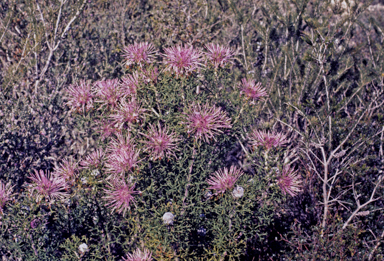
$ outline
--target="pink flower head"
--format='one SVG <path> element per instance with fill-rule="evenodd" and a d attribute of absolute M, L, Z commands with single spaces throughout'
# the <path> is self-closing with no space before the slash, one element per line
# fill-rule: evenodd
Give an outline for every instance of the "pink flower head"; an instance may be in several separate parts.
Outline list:
<path fill-rule="evenodd" d="M 150 141 L 145 141 L 148 147 L 147 148 L 153 160 L 160 159 L 168 156 L 172 156 L 176 157 L 174 153 L 177 149 L 177 144 L 176 144 L 179 140 L 174 132 L 168 133 L 167 127 L 161 128 L 160 124 L 159 122 L 157 128 L 150 124 L 150 129 L 148 135 L 142 134 Z"/>
<path fill-rule="evenodd" d="M 131 254 L 127 254 L 127 257 L 122 259 L 125 261 L 152 261 L 152 254 L 149 250 L 145 249 L 142 251 L 138 248 Z"/>
<path fill-rule="evenodd" d="M 80 162 L 80 164 L 82 167 L 83 168 L 97 168 L 101 166 L 104 160 L 104 156 L 105 156 L 104 152 L 102 149 L 98 149 L 96 150 L 87 156 L 86 157 L 85 159 Z"/>
<path fill-rule="evenodd" d="M 130 204 L 135 203 L 134 194 L 141 193 L 138 191 L 134 191 L 135 185 L 125 181 L 124 178 L 115 176 L 109 184 L 108 189 L 104 189 L 106 196 L 103 198 L 108 202 L 107 205 L 112 207 L 112 213 L 116 210 L 120 215 L 123 211 L 123 216 L 125 215 L 126 211 L 130 209 Z"/>
<path fill-rule="evenodd" d="M 284 167 L 280 176 L 278 177 L 277 182 L 281 190 L 284 195 L 288 194 L 293 197 L 297 195 L 301 190 L 301 185 L 302 181 L 300 175 L 288 166 L 284 166 Z"/>
<path fill-rule="evenodd" d="M 83 112 L 90 111 L 93 107 L 93 96 L 91 92 L 91 84 L 85 81 L 80 81 L 79 83 L 70 85 L 67 90 L 68 97 L 67 95 L 68 102 L 66 104 L 71 107 L 70 111 Z"/>
<path fill-rule="evenodd" d="M 36 200 L 39 201 L 43 198 L 45 198 L 50 201 L 56 199 L 61 199 L 70 195 L 65 191 L 67 188 L 67 184 L 63 178 L 55 175 L 52 175 L 48 172 L 45 174 L 43 170 L 37 171 L 35 169 L 35 174 L 30 174 L 29 179 L 33 182 L 29 186 L 30 192 L 32 195 L 36 192 Z"/>
<path fill-rule="evenodd" d="M 273 147 L 279 147 L 284 146 L 285 143 L 287 143 L 287 139 L 285 135 L 280 133 L 274 133 L 276 132 L 271 133 L 269 132 L 261 131 L 254 129 L 250 135 L 249 139 L 252 146 L 256 147 L 257 146 L 263 146 L 267 148 L 268 150 L 272 148 Z"/>
<path fill-rule="evenodd" d="M 108 80 L 100 81 L 96 82 L 94 88 L 94 92 L 96 96 L 99 100 L 96 101 L 102 104 L 102 106 L 106 106 L 110 108 L 116 108 L 119 100 L 120 100 L 120 98 L 124 97 L 123 93 L 119 85 L 118 79 L 114 79 L 112 80 Z"/>
<path fill-rule="evenodd" d="M 262 88 L 262 84 L 260 82 L 256 84 L 255 80 L 248 80 L 245 78 L 242 79 L 241 89 L 241 93 L 251 100 L 252 100 L 251 103 L 253 104 L 259 99 L 262 97 L 264 97 L 269 96 L 264 88 Z"/>
<path fill-rule="evenodd" d="M 9 182 L 6 184 L 4 185 L 0 180 L 0 213 L 3 214 L 3 210 L 5 206 L 5 205 L 11 198 L 13 194 L 12 194 L 14 186 L 11 186 L 11 183 Z"/>
<path fill-rule="evenodd" d="M 55 167 L 53 175 L 63 178 L 68 181 L 73 181 L 76 177 L 77 167 L 78 167 L 76 162 L 75 162 L 73 158 L 68 158 L 64 160 L 59 165 Z"/>
<path fill-rule="evenodd" d="M 216 193 L 223 193 L 228 189 L 230 189 L 234 187 L 235 183 L 238 179 L 243 174 L 242 170 L 234 166 L 231 166 L 229 170 L 226 168 L 216 171 L 210 178 L 207 182 L 207 183 L 212 186 L 208 187 L 208 189 L 213 189 L 217 191 Z"/>
<path fill-rule="evenodd" d="M 143 113 L 146 109 L 142 109 L 135 99 L 130 99 L 132 100 L 128 102 L 124 100 L 122 100 L 119 106 L 116 110 L 116 114 L 113 114 L 110 116 L 113 121 L 117 127 L 121 129 L 122 128 L 126 125 L 129 127 L 139 121 L 139 118 L 141 118 Z"/>
<path fill-rule="evenodd" d="M 226 113 L 219 108 L 207 104 L 203 105 L 193 103 L 189 108 L 186 114 L 186 121 L 182 123 L 187 125 L 187 134 L 194 134 L 196 140 L 202 139 L 209 143 L 210 139 L 216 140 L 215 135 L 223 132 L 222 129 L 228 128 L 232 128 L 231 122 L 230 118 L 227 117 Z"/>
<path fill-rule="evenodd" d="M 129 66 L 133 64 L 137 64 L 141 67 L 146 64 L 152 63 L 155 59 L 157 54 L 157 51 L 154 46 L 150 43 L 145 42 L 145 43 L 141 42 L 143 43 L 136 43 L 129 45 L 128 46 L 124 48 L 124 52 L 123 56 L 126 60 L 126 65 Z"/>
<path fill-rule="evenodd" d="M 115 123 L 103 120 L 97 122 L 97 127 L 95 127 L 95 130 L 100 133 L 102 139 L 108 138 L 109 137 L 114 134 L 121 134 L 121 129 L 118 128 Z"/>
<path fill-rule="evenodd" d="M 129 74 L 121 79 L 120 87 L 125 97 L 126 96 L 131 97 L 135 95 L 136 95 L 138 87 L 140 86 L 140 82 L 139 75 L 136 71 L 132 74 L 133 75 Z"/>
<path fill-rule="evenodd" d="M 206 47 L 208 51 L 206 54 L 207 58 L 207 60 L 213 64 L 216 69 L 219 67 L 225 67 L 225 65 L 229 63 L 233 63 L 232 58 L 235 54 L 235 51 L 230 48 L 226 47 L 216 44 L 207 44 Z"/>
<path fill-rule="evenodd" d="M 107 159 L 106 167 L 110 173 L 119 174 L 129 171 L 136 167 L 138 162 L 139 151 L 135 151 L 135 147 L 132 142 L 129 134 L 125 139 L 122 135 L 118 135 L 118 139 L 113 139 L 109 148 L 110 153 Z"/>
<path fill-rule="evenodd" d="M 147 69 L 143 68 L 143 71 L 142 76 L 145 82 L 148 83 L 152 82 L 153 83 L 157 83 L 157 81 L 159 73 L 158 69 L 156 67 L 154 68 Z"/>
<path fill-rule="evenodd" d="M 198 50 L 194 49 L 193 46 L 187 47 L 180 46 L 165 48 L 164 61 L 163 63 L 166 65 L 165 71 L 170 71 L 174 72 L 178 76 L 188 74 L 201 67 L 203 60 L 202 53 Z"/>

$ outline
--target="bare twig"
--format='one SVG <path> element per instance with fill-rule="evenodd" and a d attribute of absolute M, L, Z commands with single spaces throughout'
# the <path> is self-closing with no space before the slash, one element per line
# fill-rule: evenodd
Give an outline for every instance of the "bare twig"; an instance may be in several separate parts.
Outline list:
<path fill-rule="evenodd" d="M 359 196 L 356 192 L 353 184 L 354 194 L 355 200 L 357 204 L 357 208 L 355 210 L 349 217 L 345 223 L 343 225 L 341 231 L 345 229 L 356 216 L 358 216 L 359 212 L 365 207 L 370 204 L 380 199 L 381 197 L 379 196 L 375 198 L 375 195 L 377 190 L 383 179 L 382 176 L 380 176 L 371 194 L 370 199 L 363 204 L 361 204 L 359 200 Z"/>

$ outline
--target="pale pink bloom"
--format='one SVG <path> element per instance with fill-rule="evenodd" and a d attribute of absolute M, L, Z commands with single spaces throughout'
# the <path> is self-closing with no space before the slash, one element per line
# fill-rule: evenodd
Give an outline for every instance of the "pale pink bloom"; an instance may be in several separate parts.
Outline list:
<path fill-rule="evenodd" d="M 33 182 L 29 184 L 29 190 L 32 196 L 35 194 L 36 198 L 36 201 L 40 201 L 44 198 L 50 201 L 57 199 L 62 199 L 70 195 L 66 192 L 67 186 L 65 179 L 57 175 L 52 175 L 48 172 L 45 174 L 43 170 L 37 171 L 35 169 L 35 174 L 30 174 L 29 179 Z"/>
<path fill-rule="evenodd" d="M 258 146 L 263 146 L 267 148 L 267 149 L 271 149 L 273 147 L 279 147 L 284 146 L 286 142 L 287 144 L 287 139 L 285 135 L 281 133 L 271 132 L 273 133 L 262 131 L 261 131 L 254 129 L 249 136 L 250 142 L 251 145 L 255 147 Z"/>
<path fill-rule="evenodd" d="M 98 149 L 86 156 L 86 158 L 80 162 L 80 164 L 82 167 L 83 168 L 97 168 L 101 166 L 103 164 L 105 155 L 103 150 L 102 149 Z"/>
<path fill-rule="evenodd" d="M 216 140 L 215 135 L 223 133 L 222 129 L 232 128 L 231 121 L 229 117 L 227 117 L 226 113 L 219 108 L 207 104 L 203 105 L 193 103 L 188 109 L 186 113 L 185 112 L 186 121 L 181 123 L 187 125 L 187 133 L 193 135 L 197 141 L 202 139 L 207 142 L 211 139 Z"/>
<path fill-rule="evenodd" d="M 301 190 L 301 185 L 302 181 L 300 175 L 288 166 L 284 166 L 284 167 L 280 176 L 278 176 L 277 181 L 278 184 L 281 190 L 284 195 L 288 194 L 293 197 L 297 195 Z"/>
<path fill-rule="evenodd" d="M 139 154 L 139 150 L 136 151 L 132 141 L 131 141 L 129 133 L 125 138 L 119 134 L 117 139 L 113 139 L 108 149 L 109 153 L 107 160 L 106 166 L 109 172 L 115 174 L 121 174 L 127 172 L 131 170 L 137 166 Z"/>
<path fill-rule="evenodd" d="M 9 181 L 7 184 L 3 184 L 0 180 L 0 213 L 3 214 L 3 210 L 7 201 L 9 201 L 13 195 L 12 193 L 13 191 L 14 186 L 11 186 L 11 184 Z"/>
<path fill-rule="evenodd" d="M 131 254 L 127 254 L 127 257 L 122 259 L 125 261 L 151 261 L 152 259 L 152 254 L 149 250 L 145 249 L 142 251 L 138 248 Z"/>
<path fill-rule="evenodd" d="M 134 74 L 129 74 L 122 78 L 121 81 L 120 85 L 122 92 L 124 95 L 125 96 L 131 97 L 136 95 L 138 87 L 140 86 L 140 78 L 138 73 L 136 72 L 132 73 Z"/>
<path fill-rule="evenodd" d="M 147 144 L 147 148 L 152 159 L 155 160 L 167 157 L 172 156 L 176 157 L 174 153 L 177 149 L 177 143 L 179 140 L 174 132 L 169 133 L 167 127 L 162 128 L 159 122 L 157 128 L 150 124 L 150 129 L 148 134 L 142 134 L 150 141 L 143 141 Z"/>
<path fill-rule="evenodd" d="M 122 100 L 118 107 L 115 111 L 117 113 L 110 115 L 110 117 L 115 125 L 113 125 L 119 128 L 128 127 L 128 128 L 132 125 L 138 122 L 140 118 L 142 118 L 145 111 L 145 109 L 142 109 L 135 99 L 132 98 L 128 103 L 126 100 Z"/>
<path fill-rule="evenodd" d="M 129 66 L 133 64 L 138 64 L 141 68 L 142 66 L 154 62 L 156 58 L 157 52 L 156 48 L 150 43 L 144 42 L 140 43 L 136 43 L 129 45 L 124 48 L 124 52 L 123 56 L 126 60 L 126 65 Z"/>
<path fill-rule="evenodd" d="M 115 123 L 109 121 L 103 120 L 101 121 L 97 121 L 97 124 L 95 128 L 94 129 L 101 134 L 102 141 L 103 140 L 111 136 L 114 134 L 121 134 L 121 129 L 118 128 L 118 126 L 115 126 Z"/>
<path fill-rule="evenodd" d="M 218 44 L 212 44 L 214 43 L 206 45 L 206 47 L 208 51 L 206 54 L 207 58 L 207 61 L 213 64 L 216 69 L 219 67 L 225 67 L 225 65 L 229 63 L 233 63 L 233 56 L 235 55 L 235 51 L 228 47 L 225 47 Z"/>
<path fill-rule="evenodd" d="M 147 83 L 149 83 L 151 82 L 156 84 L 157 82 L 158 77 L 159 73 L 158 69 L 155 67 L 156 68 L 151 68 L 149 69 L 143 68 L 142 76 L 143 80 Z"/>
<path fill-rule="evenodd" d="M 124 93 L 120 87 L 118 79 L 114 79 L 112 80 L 105 80 L 96 82 L 93 89 L 95 96 L 99 99 L 95 102 L 98 102 L 102 104 L 102 106 L 106 106 L 109 108 L 116 108 L 118 103 L 120 99 L 124 97 Z"/>
<path fill-rule="evenodd" d="M 71 158 L 64 159 L 59 165 L 55 167 L 53 174 L 65 179 L 67 181 L 73 181 L 76 177 L 77 169 L 78 165 L 74 160 L 74 159 L 70 157 Z"/>
<path fill-rule="evenodd" d="M 176 76 L 185 75 L 191 73 L 196 70 L 200 68 L 203 64 L 202 65 L 203 60 L 202 53 L 198 50 L 194 49 L 193 46 L 187 47 L 180 46 L 165 48 L 163 56 L 165 57 L 163 62 L 166 66 L 165 71 L 170 71 L 176 74 Z"/>
<path fill-rule="evenodd" d="M 67 98 L 68 102 L 66 104 L 71 107 L 69 111 L 83 112 L 90 111 L 93 107 L 93 96 L 91 90 L 91 84 L 85 81 L 80 81 L 79 83 L 70 85 L 67 90 Z"/>
<path fill-rule="evenodd" d="M 228 189 L 230 189 L 234 187 L 235 183 L 242 174 L 243 176 L 243 171 L 232 165 L 228 171 L 228 168 L 224 168 L 215 172 L 210 178 L 207 182 L 211 186 L 207 188 L 216 190 L 216 193 L 223 193 Z"/>
<path fill-rule="evenodd" d="M 247 80 L 246 78 L 242 78 L 242 83 L 240 87 L 241 89 L 241 93 L 245 95 L 246 97 L 250 99 L 253 104 L 262 97 L 264 97 L 269 96 L 264 88 L 262 88 L 262 84 L 260 82 L 256 84 L 255 80 Z"/>
<path fill-rule="evenodd" d="M 125 182 L 124 178 L 115 176 L 108 185 L 108 189 L 104 189 L 106 196 L 102 197 L 109 203 L 106 205 L 112 207 L 112 213 L 116 210 L 119 214 L 123 213 L 123 217 L 125 215 L 126 211 L 130 209 L 130 205 L 136 202 L 133 195 L 140 193 L 140 191 L 134 191 L 135 185 L 130 182 Z"/>

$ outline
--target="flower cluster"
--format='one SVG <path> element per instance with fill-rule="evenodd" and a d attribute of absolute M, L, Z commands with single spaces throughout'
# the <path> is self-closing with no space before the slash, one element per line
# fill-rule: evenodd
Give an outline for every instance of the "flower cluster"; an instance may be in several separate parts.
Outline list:
<path fill-rule="evenodd" d="M 176 157 L 174 152 L 177 151 L 177 143 L 179 140 L 173 132 L 169 133 L 167 127 L 161 127 L 160 123 L 158 123 L 157 128 L 150 124 L 150 129 L 148 134 L 142 134 L 149 140 L 144 142 L 146 145 L 152 160 L 155 160 L 167 157 L 172 156 Z"/>
<path fill-rule="evenodd" d="M 70 195 L 66 192 L 67 186 L 65 179 L 57 175 L 52 175 L 48 172 L 44 173 L 44 170 L 36 171 L 35 169 L 35 173 L 30 175 L 29 178 L 32 182 L 28 186 L 30 194 L 36 196 L 36 201 L 39 202 L 44 198 L 49 201 L 57 199 L 61 199 L 66 197 Z"/>
<path fill-rule="evenodd" d="M 132 98 L 128 103 L 126 100 L 122 100 L 119 105 L 116 109 L 116 113 L 111 115 L 110 116 L 115 127 L 122 128 L 126 125 L 129 128 L 132 124 L 136 123 L 145 111 L 145 109 L 142 109 L 139 104 L 138 104 L 134 98 Z"/>
<path fill-rule="evenodd" d="M 207 104 L 201 105 L 198 103 L 193 103 L 185 114 L 185 121 L 181 123 L 187 125 L 187 133 L 194 135 L 196 140 L 203 140 L 209 143 L 210 139 L 216 140 L 215 136 L 223 132 L 221 129 L 232 128 L 231 122 L 230 118 L 227 117 L 226 113 L 219 108 Z"/>
<path fill-rule="evenodd" d="M 249 136 L 249 138 L 251 146 L 255 147 L 259 146 L 263 146 L 268 150 L 272 148 L 273 147 L 280 147 L 286 144 L 287 142 L 287 138 L 284 134 L 280 133 L 272 132 L 273 133 L 262 131 L 261 131 L 254 129 Z"/>
<path fill-rule="evenodd" d="M 228 168 L 221 169 L 215 172 L 210 178 L 207 182 L 211 186 L 207 188 L 210 189 L 216 190 L 216 193 L 223 193 L 228 189 L 233 188 L 236 182 L 241 175 L 243 175 L 243 171 L 234 166 L 231 166 L 229 170 Z M 239 190 L 239 193 L 235 193 L 236 197 L 240 192 Z"/>
<path fill-rule="evenodd" d="M 151 83 L 149 82 L 156 83 L 157 83 L 157 81 L 159 73 L 158 69 L 155 67 L 156 68 L 151 68 L 147 69 L 143 68 L 142 73 L 141 75 L 143 79 L 146 83 Z"/>
<path fill-rule="evenodd" d="M 119 135 L 117 134 L 121 134 L 121 129 L 117 128 L 119 127 L 114 125 L 116 124 L 112 122 L 107 120 L 101 120 L 96 122 L 98 123 L 94 129 L 100 134 L 102 140 L 103 139 L 108 138 L 114 134 Z"/>
<path fill-rule="evenodd" d="M 70 111 L 83 112 L 90 111 L 93 107 L 93 95 L 91 91 L 91 84 L 85 81 L 81 81 L 77 84 L 73 84 L 68 87 L 67 92 L 67 98 L 68 102 L 66 104 L 70 107 Z"/>
<path fill-rule="evenodd" d="M 180 45 L 175 47 L 165 48 L 165 54 L 163 54 L 164 58 L 164 62 L 163 62 L 166 66 L 165 71 L 170 71 L 176 74 L 176 76 L 185 75 L 190 73 L 200 68 L 203 64 L 203 60 L 202 53 L 198 50 L 194 49 L 193 46 L 188 47 L 180 46 Z"/>
<path fill-rule="evenodd" d="M 290 166 L 286 165 L 283 169 L 281 174 L 278 177 L 277 181 L 279 186 L 281 190 L 284 195 L 288 194 L 293 197 L 297 195 L 301 190 L 301 185 L 302 181 L 299 174 L 297 172 L 299 171 L 294 171 Z"/>
<path fill-rule="evenodd" d="M 256 84 L 255 80 L 247 80 L 246 78 L 242 78 L 242 83 L 240 87 L 241 89 L 241 93 L 245 95 L 247 98 L 251 100 L 251 104 L 253 104 L 262 97 L 264 97 L 269 96 L 264 88 L 262 88 L 262 84 L 260 82 Z"/>
<path fill-rule="evenodd" d="M 125 261 L 151 261 L 152 259 L 152 254 L 149 250 L 145 249 L 142 251 L 138 248 L 131 254 L 127 254 L 127 257 L 122 259 Z"/>
<path fill-rule="evenodd" d="M 130 97 L 135 96 L 140 85 L 140 77 L 137 71 L 132 74 L 129 74 L 123 77 L 121 80 L 120 86 L 122 94 L 125 96 Z"/>
<path fill-rule="evenodd" d="M 124 48 L 124 52 L 123 56 L 126 60 L 126 65 L 129 66 L 134 64 L 138 64 L 141 68 L 142 67 L 146 64 L 152 63 L 156 59 L 157 51 L 155 47 L 150 43 L 144 42 L 140 42 L 142 43 L 136 43 L 129 45 L 128 46 Z"/>
<path fill-rule="evenodd" d="M 95 101 L 101 103 L 102 107 L 106 106 L 109 108 L 116 108 L 120 99 L 124 97 L 124 93 L 120 87 L 119 82 L 116 78 L 111 80 L 105 80 L 96 82 L 94 86 L 93 91 L 95 95 L 98 99 L 99 100 Z"/>
<path fill-rule="evenodd" d="M 97 168 L 101 166 L 104 160 L 105 154 L 103 150 L 101 149 L 97 149 L 89 155 L 85 156 L 87 157 L 81 161 L 80 164 L 82 167 L 83 168 Z"/>
<path fill-rule="evenodd" d="M 111 180 L 108 185 L 108 189 L 104 189 L 106 196 L 102 197 L 107 201 L 107 206 L 112 207 L 112 213 L 116 210 L 119 214 L 123 213 L 123 217 L 125 215 L 126 211 L 130 209 L 130 205 L 135 203 L 134 195 L 140 193 L 140 191 L 135 191 L 135 184 L 131 184 L 131 182 L 126 182 L 123 177 L 114 176 Z"/>
<path fill-rule="evenodd" d="M 59 177 L 63 178 L 67 181 L 74 181 L 74 180 L 76 177 L 77 168 L 77 164 L 74 160 L 73 158 L 66 158 L 68 159 L 64 159 L 59 165 L 55 167 L 53 174 Z"/>
<path fill-rule="evenodd" d="M 119 134 L 117 139 L 112 139 L 109 149 L 109 154 L 107 160 L 106 166 L 109 172 L 113 174 L 121 174 L 129 171 L 133 169 L 137 165 L 138 161 L 139 151 L 136 151 L 132 141 L 129 134 L 125 138 Z"/>
<path fill-rule="evenodd" d="M 222 67 L 226 67 L 224 66 L 229 63 L 233 63 L 232 59 L 235 54 L 235 51 L 230 48 L 226 47 L 216 44 L 207 44 L 206 47 L 208 51 L 206 54 L 207 61 L 213 64 L 214 68 Z"/>

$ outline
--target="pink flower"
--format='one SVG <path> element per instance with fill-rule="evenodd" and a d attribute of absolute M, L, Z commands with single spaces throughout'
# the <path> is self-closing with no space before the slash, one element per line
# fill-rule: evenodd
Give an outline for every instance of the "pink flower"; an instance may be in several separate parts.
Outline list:
<path fill-rule="evenodd" d="M 148 135 L 142 134 L 150 141 L 145 141 L 148 147 L 147 148 L 153 160 L 164 158 L 168 156 L 172 156 L 177 157 L 174 153 L 177 149 L 177 144 L 176 144 L 179 140 L 174 132 L 168 133 L 167 127 L 161 128 L 160 124 L 159 122 L 157 128 L 150 124 L 150 129 Z"/>
<path fill-rule="evenodd" d="M 104 160 L 104 156 L 105 156 L 104 152 L 102 149 L 98 149 L 91 153 L 90 155 L 86 156 L 86 158 L 80 162 L 80 164 L 82 167 L 83 168 L 97 168 L 101 166 Z"/>
<path fill-rule="evenodd" d="M 68 181 L 73 181 L 76 177 L 77 167 L 77 163 L 73 161 L 75 160 L 73 158 L 69 158 L 64 160 L 59 164 L 60 165 L 55 167 L 53 175 L 56 175 Z"/>
<path fill-rule="evenodd" d="M 301 190 L 301 183 L 302 183 L 300 175 L 288 166 L 284 166 L 284 167 L 281 174 L 278 178 L 277 181 L 279 186 L 281 190 L 284 195 L 288 194 L 293 197 L 297 195 Z"/>
<path fill-rule="evenodd" d="M 263 146 L 267 148 L 268 150 L 272 148 L 273 147 L 280 147 L 287 143 L 287 139 L 285 135 L 280 133 L 274 133 L 276 132 L 271 133 L 269 132 L 261 131 L 254 129 L 249 138 L 252 146 Z"/>
<path fill-rule="evenodd" d="M 148 68 L 150 69 L 143 68 L 143 71 L 142 76 L 145 82 L 147 83 L 154 82 L 152 83 L 157 83 L 157 81 L 159 73 L 157 68 L 156 67 L 154 68 Z"/>
<path fill-rule="evenodd" d="M 125 261 L 151 261 L 152 259 L 152 254 L 149 250 L 145 249 L 142 251 L 138 248 L 131 254 L 127 254 L 127 257 L 122 259 Z"/>
<path fill-rule="evenodd" d="M 68 97 L 67 96 L 68 101 L 66 104 L 71 107 L 70 111 L 83 112 L 90 111 L 93 107 L 93 96 L 91 92 L 91 86 L 88 82 L 84 81 L 79 81 L 81 82 L 77 84 L 73 84 L 69 86 L 67 91 Z"/>
<path fill-rule="evenodd" d="M 51 176 L 49 172 L 45 174 L 43 170 L 37 171 L 35 169 L 35 174 L 30 174 L 29 179 L 33 182 L 29 186 L 30 193 L 32 194 L 36 193 L 36 201 L 40 202 L 44 198 L 50 201 L 56 199 L 61 199 L 70 195 L 65 191 L 67 187 L 65 180 L 61 177 L 54 175 Z"/>
<path fill-rule="evenodd" d="M 155 59 L 157 54 L 157 52 L 154 46 L 150 43 L 145 42 L 145 43 L 141 42 L 143 43 L 136 43 L 129 45 L 128 46 L 124 48 L 124 52 L 123 56 L 126 60 L 126 65 L 129 66 L 133 64 L 137 64 L 141 67 L 146 64 L 152 63 Z"/>
<path fill-rule="evenodd" d="M 140 83 L 139 74 L 136 72 L 131 75 L 129 74 L 121 79 L 120 87 L 124 96 L 132 97 L 132 96 L 136 95 L 138 87 L 140 86 Z"/>
<path fill-rule="evenodd" d="M 121 129 L 120 129 L 114 125 L 116 124 L 108 121 L 103 120 L 101 121 L 97 121 L 97 127 L 94 128 L 95 130 L 101 134 L 102 141 L 103 140 L 109 137 L 114 134 L 121 134 Z"/>
<path fill-rule="evenodd" d="M 95 83 L 94 88 L 94 92 L 97 98 L 99 98 L 98 102 L 102 104 L 102 106 L 106 106 L 109 108 L 116 108 L 119 100 L 124 97 L 123 91 L 121 89 L 119 85 L 119 83 L 117 79 L 112 79 L 114 80 L 109 80 L 99 81 Z"/>
<path fill-rule="evenodd" d="M 201 67 L 203 62 L 202 53 L 198 50 L 194 49 L 193 46 L 187 47 L 179 46 L 174 47 L 166 48 L 165 47 L 164 62 L 163 62 L 166 66 L 165 71 L 170 71 L 174 72 L 178 76 L 188 74 Z"/>
<path fill-rule="evenodd" d="M 123 99 L 116 110 L 116 114 L 114 114 L 110 115 L 111 118 L 116 126 L 121 129 L 122 128 L 126 125 L 128 128 L 132 125 L 139 121 L 139 118 L 141 118 L 143 113 L 146 110 L 141 108 L 139 104 L 138 105 L 135 99 L 132 99 L 128 102 L 124 100 Z"/>
<path fill-rule="evenodd" d="M 264 97 L 269 96 L 264 88 L 262 88 L 262 84 L 260 82 L 256 84 L 255 81 L 256 80 L 248 80 L 245 78 L 243 78 L 242 81 L 241 89 L 241 93 L 245 95 L 248 98 L 252 100 L 251 103 L 253 104 L 259 99 L 262 97 Z"/>
<path fill-rule="evenodd" d="M 11 198 L 13 194 L 12 194 L 14 186 L 11 186 L 11 183 L 9 182 L 6 184 L 4 185 L 0 180 L 0 213 L 3 214 L 3 210 L 5 206 L 5 205 Z"/>
<path fill-rule="evenodd" d="M 223 67 L 227 64 L 229 63 L 233 63 L 232 58 L 235 54 L 235 51 L 230 48 L 226 47 L 216 44 L 209 44 L 205 47 L 209 50 L 206 54 L 207 58 L 207 60 L 213 64 L 216 69 L 219 67 Z"/>
<path fill-rule="evenodd" d="M 223 193 L 228 189 L 230 189 L 234 187 L 235 183 L 238 179 L 243 174 L 242 170 L 235 167 L 236 166 L 231 166 L 229 170 L 226 168 L 216 171 L 214 175 L 213 174 L 207 182 L 207 183 L 212 186 L 208 187 L 208 189 L 213 189 L 217 191 L 216 193 Z"/>
<path fill-rule="evenodd" d="M 103 197 L 108 203 L 106 205 L 112 207 L 112 211 L 113 213 L 116 209 L 119 214 L 123 213 L 123 217 L 125 215 L 126 211 L 130 209 L 130 205 L 135 203 L 134 194 L 141 193 L 138 191 L 134 191 L 135 185 L 125 181 L 122 177 L 114 177 L 108 185 L 108 189 L 104 189 L 107 196 Z"/>
<path fill-rule="evenodd" d="M 207 143 L 211 139 L 216 140 L 214 136 L 223 132 L 222 129 L 228 128 L 232 128 L 231 122 L 230 118 L 227 117 L 226 113 L 219 108 L 207 104 L 203 105 L 193 103 L 188 109 L 188 112 L 184 114 L 186 114 L 186 121 L 181 123 L 187 125 L 187 133 L 195 135 L 196 140 L 204 139 Z"/>
<path fill-rule="evenodd" d="M 129 171 L 136 167 L 138 162 L 139 151 L 135 151 L 135 147 L 132 142 L 129 134 L 125 139 L 122 135 L 118 135 L 118 139 L 113 139 L 109 148 L 110 153 L 107 159 L 106 167 L 107 167 L 109 172 L 116 174 L 121 174 Z"/>

